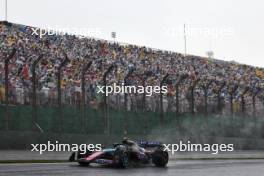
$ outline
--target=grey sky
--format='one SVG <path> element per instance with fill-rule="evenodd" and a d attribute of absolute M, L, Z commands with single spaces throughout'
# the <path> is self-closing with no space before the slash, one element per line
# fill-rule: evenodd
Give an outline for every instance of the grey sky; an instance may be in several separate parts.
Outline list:
<path fill-rule="evenodd" d="M 111 31 L 117 31 L 117 36 L 116 40 L 121 42 L 142 45 L 154 48 L 164 49 L 179 52 L 184 52 L 183 33 L 183 24 L 186 23 L 187 37 L 187 53 L 196 55 L 205 56 L 208 50 L 213 50 L 215 54 L 215 58 L 225 60 L 233 60 L 247 64 L 264 67 L 264 62 L 262 54 L 264 47 L 262 43 L 264 40 L 264 1 L 260 0 L 184 0 L 180 1 L 176 0 L 95 0 L 27 0 L 8 0 L 8 20 L 12 22 L 40 27 L 67 28 L 85 28 L 90 31 L 96 31 L 91 34 L 96 38 L 111 39 Z M 5 0 L 0 0 L 0 18 L 4 20 L 4 4 Z"/>

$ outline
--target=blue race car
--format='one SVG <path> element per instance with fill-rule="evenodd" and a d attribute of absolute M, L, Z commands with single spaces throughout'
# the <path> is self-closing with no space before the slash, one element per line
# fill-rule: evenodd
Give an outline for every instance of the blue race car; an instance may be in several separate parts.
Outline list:
<path fill-rule="evenodd" d="M 145 141 L 135 142 L 131 140 L 125 139 L 121 143 L 117 143 L 113 144 L 113 147 L 109 148 L 103 149 L 99 151 L 92 152 L 88 151 L 82 155 L 79 151 L 75 157 L 76 153 L 72 153 L 69 160 L 72 161 L 76 161 L 82 166 L 86 166 L 91 163 L 95 163 L 103 165 L 108 165 L 123 168 L 127 168 L 135 164 L 148 164 L 152 163 L 158 167 L 166 167 L 169 159 L 168 151 L 164 151 L 163 143 L 151 141 Z"/>

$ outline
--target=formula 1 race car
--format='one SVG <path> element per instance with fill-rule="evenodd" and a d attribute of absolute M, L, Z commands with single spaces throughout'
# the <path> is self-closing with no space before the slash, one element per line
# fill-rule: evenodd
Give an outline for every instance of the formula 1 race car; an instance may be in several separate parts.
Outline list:
<path fill-rule="evenodd" d="M 158 167 L 166 167 L 168 162 L 169 158 L 168 152 L 163 150 L 163 145 L 159 142 L 151 142 L 145 141 L 135 142 L 131 140 L 125 139 L 121 143 L 117 143 L 113 144 L 113 147 L 109 148 L 102 149 L 101 151 L 91 152 L 87 151 L 86 153 L 82 154 L 79 152 L 77 152 L 76 160 L 75 158 L 76 153 L 73 153 L 70 157 L 69 161 L 76 161 L 82 166 L 87 166 L 91 163 L 95 163 L 103 165 L 113 166 L 123 168 L 127 168 L 133 165 L 138 164 L 148 164 L 152 163 Z"/>

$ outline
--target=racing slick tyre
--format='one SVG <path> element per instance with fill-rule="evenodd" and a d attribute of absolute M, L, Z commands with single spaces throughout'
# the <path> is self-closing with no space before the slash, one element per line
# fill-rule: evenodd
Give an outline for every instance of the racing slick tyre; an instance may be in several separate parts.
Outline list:
<path fill-rule="evenodd" d="M 88 166 L 89 164 L 89 162 L 86 162 L 82 161 L 82 159 L 88 157 L 91 153 L 92 152 L 88 151 L 85 153 L 81 153 L 79 150 L 77 153 L 77 159 L 80 166 Z"/>
<path fill-rule="evenodd" d="M 152 162 L 156 165 L 154 166 L 161 167 L 165 167 L 167 164 L 169 159 L 168 152 L 161 150 L 157 150 L 153 153 L 152 158 Z"/>
<path fill-rule="evenodd" d="M 114 155 L 114 159 L 118 167 L 123 168 L 128 168 L 130 166 L 130 162 L 129 155 L 125 147 L 124 146 L 120 146 L 118 147 L 117 147 L 115 152 Z"/>

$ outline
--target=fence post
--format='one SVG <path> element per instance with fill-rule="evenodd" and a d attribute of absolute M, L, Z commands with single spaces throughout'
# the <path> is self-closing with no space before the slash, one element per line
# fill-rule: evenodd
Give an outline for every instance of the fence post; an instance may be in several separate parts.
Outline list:
<path fill-rule="evenodd" d="M 231 114 L 233 114 L 233 94 L 234 93 L 230 92 L 230 101 L 229 99 L 230 103 L 230 106 Z"/>
<path fill-rule="evenodd" d="M 255 95 L 252 96 L 253 110 L 253 115 L 255 118 L 256 112 L 256 102 Z"/>
<path fill-rule="evenodd" d="M 136 74 L 136 77 L 142 81 L 142 85 L 144 88 L 145 90 L 147 79 L 148 79 L 148 75 L 146 72 L 141 75 L 142 74 Z M 142 112 L 144 112 L 146 107 L 146 93 L 144 90 L 142 98 L 142 103 L 141 108 Z"/>
<path fill-rule="evenodd" d="M 190 88 L 191 92 L 191 108 L 190 106 L 191 110 L 190 110 L 193 115 L 195 114 L 195 105 L 194 90 L 195 89 L 197 82 L 198 84 L 199 79 L 198 79 L 194 81 Z"/>
<path fill-rule="evenodd" d="M 82 111 L 81 126 L 82 131 L 84 132 L 86 126 L 85 115 L 86 115 L 85 110 L 85 101 L 86 101 L 85 97 L 86 93 L 85 88 L 85 74 L 92 64 L 92 61 L 89 62 L 85 65 L 83 66 L 82 71 L 81 83 L 82 99 L 81 97 L 82 101 Z"/>
<path fill-rule="evenodd" d="M 135 70 L 130 70 L 127 74 L 124 79 L 124 86 L 127 86 L 128 82 L 128 79 L 134 71 Z M 124 108 L 126 112 L 127 109 L 127 94 L 125 91 L 124 96 Z"/>
<path fill-rule="evenodd" d="M 145 115 L 146 109 L 146 93 L 144 90 L 142 97 L 142 104 L 141 109 L 144 116 L 144 133 L 147 134 L 148 128 L 149 124 L 148 126 L 148 117 L 149 116 Z M 142 85 L 144 88 L 145 89 L 146 87 L 146 83 L 148 78 L 148 74 L 146 72 L 141 75 L 142 74 L 136 74 L 136 75 L 138 78 L 139 79 L 142 81 Z"/>
<path fill-rule="evenodd" d="M 124 135 L 127 135 L 128 129 L 128 119 L 126 115 L 124 114 L 124 119 L 125 117 L 124 122 L 123 126 L 124 124 Z M 127 86 L 128 83 L 128 79 L 134 71 L 135 70 L 129 70 L 129 71 L 125 77 L 124 78 L 124 86 Z M 125 114 L 127 110 L 127 94 L 128 93 L 124 92 L 124 112 Z"/>
<path fill-rule="evenodd" d="M 175 85 L 176 93 L 176 114 L 178 115 L 180 111 L 179 110 L 180 106 L 179 105 L 179 82 Z"/>
<path fill-rule="evenodd" d="M 232 87 L 230 92 L 229 90 L 230 98 L 230 109 L 232 115 L 234 113 L 233 104 L 234 94 L 238 88 L 238 87 L 236 84 L 233 88 Z"/>
<path fill-rule="evenodd" d="M 10 122 L 9 115 L 8 107 L 9 105 L 9 81 L 8 83 L 9 79 L 9 64 L 10 58 L 11 60 L 14 56 L 16 52 L 16 50 L 14 47 L 10 55 L 5 59 L 5 63 L 4 67 L 5 71 L 5 109 L 6 117 L 5 122 L 6 120 L 5 125 L 5 129 L 8 130 L 9 130 L 10 125 L 9 122 Z"/>
<path fill-rule="evenodd" d="M 217 91 L 217 108 L 219 112 L 221 109 L 221 93 L 223 88 L 225 87 L 226 83 L 227 82 L 223 82 L 220 87 Z"/>
<path fill-rule="evenodd" d="M 145 112 L 146 108 L 145 110 L 146 106 L 146 93 L 144 90 L 142 100 L 142 111 Z M 143 83 L 143 86 L 145 90 L 146 85 L 147 77 L 146 77 L 142 79 Z"/>
<path fill-rule="evenodd" d="M 204 112 L 206 116 L 208 113 L 208 89 L 206 86 L 204 89 L 204 101 L 205 111 Z"/>
<path fill-rule="evenodd" d="M 176 93 L 176 114 L 177 116 L 180 112 L 180 108 L 179 97 L 179 87 L 182 82 L 189 76 L 185 75 L 181 75 L 179 79 L 176 83 L 175 85 Z"/>
<path fill-rule="evenodd" d="M 191 109 L 190 110 L 193 115 L 195 113 L 194 106 L 194 86 L 192 85 L 190 89 L 191 89 Z"/>
<path fill-rule="evenodd" d="M 260 91 L 261 90 L 258 86 L 257 89 L 257 91 L 255 92 L 253 92 L 252 99 L 253 113 L 254 118 L 256 115 L 256 97 Z"/>
<path fill-rule="evenodd" d="M 246 110 L 245 103 L 245 97 L 244 97 L 247 92 L 249 91 L 249 87 L 246 87 L 241 96 L 241 107 L 243 115 L 244 115 L 244 114 Z"/>
<path fill-rule="evenodd" d="M 57 76 L 57 89 L 58 97 L 57 95 L 58 100 L 56 101 L 58 101 L 59 115 L 60 122 L 58 123 L 60 123 L 59 126 L 59 131 L 62 132 L 63 132 L 63 118 L 61 112 L 62 114 L 62 110 L 61 107 L 62 109 L 61 105 L 62 107 L 61 98 L 61 73 L 62 67 L 64 67 L 67 63 L 68 61 L 69 63 L 69 60 L 65 52 L 64 54 L 65 58 L 61 63 L 59 66 Z"/>
<path fill-rule="evenodd" d="M 37 102 L 36 87 L 37 83 L 36 76 L 36 70 L 35 70 L 37 65 L 41 59 L 42 59 L 43 55 L 41 55 L 33 62 L 32 69 L 32 109 L 33 107 L 32 116 L 32 130 L 35 130 L 37 126 L 37 124 L 36 126 L 38 120 L 37 117 L 37 105 L 35 104 L 37 104 L 36 100 Z"/>
<path fill-rule="evenodd" d="M 164 117 L 163 102 L 163 94 L 160 90 L 160 120 L 160 124 L 163 125 Z M 160 89 L 161 90 L 164 83 L 167 79 L 169 75 L 168 72 L 162 79 L 160 83 Z"/>
<path fill-rule="evenodd" d="M 149 126 L 149 124 L 148 115 L 144 114 L 146 113 L 146 93 L 144 90 L 142 100 L 142 110 L 144 117 L 144 133 L 147 134 Z M 148 77 L 148 74 L 146 73 L 145 72 L 143 76 L 142 74 L 142 84 L 145 90 L 147 81 Z"/>
<path fill-rule="evenodd" d="M 207 84 L 203 85 L 202 84 L 202 88 L 204 92 L 204 102 L 205 110 L 204 111 L 205 115 L 208 115 L 208 90 L 210 86 L 213 82 L 211 79 Z"/>
<path fill-rule="evenodd" d="M 104 92 L 104 101 L 103 105 L 104 117 L 104 130 L 105 134 L 111 135 L 110 134 L 110 126 L 108 113 L 108 109 L 107 98 L 106 91 L 107 81 L 106 79 L 109 73 L 116 67 L 115 65 L 111 65 L 104 74 L 103 76 Z"/>

